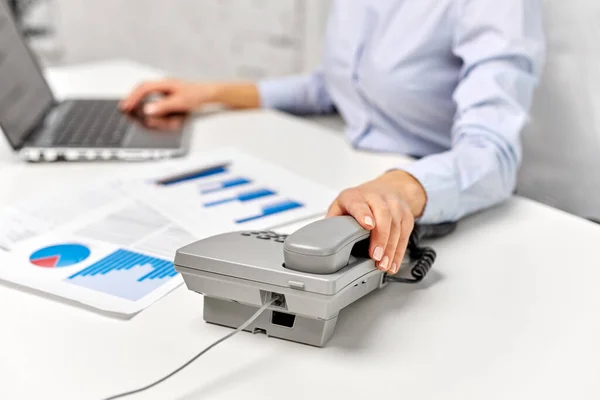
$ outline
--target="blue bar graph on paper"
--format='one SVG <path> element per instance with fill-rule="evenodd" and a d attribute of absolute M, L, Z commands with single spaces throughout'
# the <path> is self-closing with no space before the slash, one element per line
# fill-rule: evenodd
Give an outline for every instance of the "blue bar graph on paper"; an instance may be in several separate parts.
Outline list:
<path fill-rule="evenodd" d="M 293 201 L 285 201 L 265 206 L 262 209 L 262 213 L 252 216 L 236 220 L 235 223 L 240 224 L 256 220 L 287 211 L 303 207 L 303 204 Z"/>
<path fill-rule="evenodd" d="M 218 165 L 204 168 L 184 173 L 178 174 L 174 176 L 157 181 L 156 184 L 163 186 L 173 185 L 189 181 L 212 176 L 227 172 L 228 164 L 221 164 L 223 165 Z"/>
<path fill-rule="evenodd" d="M 275 195 L 277 193 L 268 189 L 260 189 L 256 190 L 238 194 L 238 195 L 214 201 L 210 202 L 204 204 L 204 207 L 211 207 L 223 204 L 237 201 L 244 202 L 255 200 L 257 199 Z"/>
<path fill-rule="evenodd" d="M 250 179 L 244 178 L 234 178 L 232 179 L 226 180 L 205 186 L 201 187 L 200 192 L 202 194 L 208 194 L 244 185 L 251 183 Z"/>
<path fill-rule="evenodd" d="M 69 283 L 121 298 L 134 301 L 139 300 L 177 275 L 172 262 L 123 249 L 120 249 L 82 270 L 65 279 Z"/>

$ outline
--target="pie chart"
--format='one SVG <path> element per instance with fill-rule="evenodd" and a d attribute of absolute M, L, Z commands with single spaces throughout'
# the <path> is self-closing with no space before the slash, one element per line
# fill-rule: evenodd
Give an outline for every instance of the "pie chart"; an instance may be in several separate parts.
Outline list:
<path fill-rule="evenodd" d="M 58 268 L 71 266 L 80 263 L 89 257 L 91 253 L 90 249 L 84 245 L 76 244 L 62 244 L 46 247 L 35 251 L 30 257 L 30 262 L 37 266 L 47 268 Z"/>

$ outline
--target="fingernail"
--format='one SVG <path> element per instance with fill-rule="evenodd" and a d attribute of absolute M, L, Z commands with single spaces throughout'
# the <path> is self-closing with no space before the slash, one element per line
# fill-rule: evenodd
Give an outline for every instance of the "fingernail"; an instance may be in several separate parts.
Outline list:
<path fill-rule="evenodd" d="M 384 257 L 382 261 L 380 262 L 379 267 L 382 269 L 386 270 L 389 268 L 387 268 L 389 260 L 388 256 Z"/>
<path fill-rule="evenodd" d="M 157 109 L 157 106 L 154 104 L 146 104 L 144 107 L 144 113 L 147 114 L 152 114 L 156 113 Z"/>
<path fill-rule="evenodd" d="M 391 269 L 390 270 L 392 274 L 394 274 L 398 272 L 398 267 L 396 263 L 392 263 Z"/>
<path fill-rule="evenodd" d="M 373 219 L 371 217 L 367 216 L 368 217 L 365 217 L 364 221 L 365 225 L 369 226 L 370 227 L 374 227 Z"/>
<path fill-rule="evenodd" d="M 376 261 L 380 261 L 383 256 L 383 248 L 379 247 L 377 247 L 374 252 L 373 256 Z"/>

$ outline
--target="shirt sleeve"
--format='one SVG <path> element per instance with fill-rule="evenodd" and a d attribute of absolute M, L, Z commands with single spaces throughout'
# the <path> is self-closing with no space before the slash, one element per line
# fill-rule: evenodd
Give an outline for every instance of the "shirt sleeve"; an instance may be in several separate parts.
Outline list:
<path fill-rule="evenodd" d="M 453 52 L 463 62 L 454 98 L 457 109 L 452 131 L 452 148 L 448 151 L 426 157 L 402 168 L 415 177 L 425 189 L 428 199 L 423 214 L 418 221 L 422 223 L 436 223 L 457 220 L 467 215 L 495 205 L 509 198 L 514 191 L 522 158 L 521 131 L 527 122 L 535 88 L 542 72 L 545 51 L 541 0 L 457 0 L 457 24 L 454 37 Z"/>
<path fill-rule="evenodd" d="M 318 70 L 311 74 L 269 79 L 258 82 L 259 93 L 261 101 L 261 107 L 266 108 L 275 109 L 299 115 L 316 114 L 325 114 L 332 113 L 335 108 L 327 90 L 322 70 Z"/>

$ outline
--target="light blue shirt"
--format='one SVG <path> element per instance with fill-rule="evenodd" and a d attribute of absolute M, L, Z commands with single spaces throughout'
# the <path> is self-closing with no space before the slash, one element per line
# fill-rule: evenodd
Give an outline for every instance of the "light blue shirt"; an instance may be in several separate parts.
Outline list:
<path fill-rule="evenodd" d="M 413 164 L 398 166 L 414 176 L 425 188 L 428 200 L 420 223 L 453 221 L 506 200 L 513 193 L 522 156 L 520 137 L 522 129 L 527 122 L 534 91 L 542 71 L 545 54 L 541 0 L 336 0 L 330 15 L 321 67 L 312 74 L 270 79 L 259 82 L 262 106 L 298 114 L 323 114 L 338 111 L 346 122 L 346 137 L 354 147 L 368 150 L 400 153 L 419 158 Z"/>

